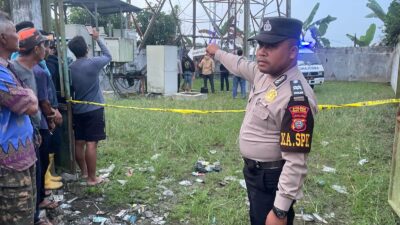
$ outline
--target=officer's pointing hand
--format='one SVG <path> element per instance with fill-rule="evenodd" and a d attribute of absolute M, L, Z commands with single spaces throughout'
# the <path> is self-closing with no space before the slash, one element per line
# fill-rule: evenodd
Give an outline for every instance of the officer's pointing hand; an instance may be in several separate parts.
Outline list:
<path fill-rule="evenodd" d="M 216 44 L 212 44 L 208 45 L 208 46 L 206 50 L 206 52 L 213 56 L 219 48 Z"/>

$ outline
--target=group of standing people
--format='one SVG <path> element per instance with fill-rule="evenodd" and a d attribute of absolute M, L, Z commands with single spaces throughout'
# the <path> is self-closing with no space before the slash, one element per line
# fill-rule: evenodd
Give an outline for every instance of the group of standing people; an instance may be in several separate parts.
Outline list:
<path fill-rule="evenodd" d="M 196 66 L 192 60 L 186 55 L 181 59 L 183 60 L 178 60 L 178 93 L 179 89 L 186 92 L 190 92 L 192 88 L 192 83 L 195 77 Z M 214 77 L 216 65 L 212 57 L 208 54 L 207 52 L 197 65 L 200 72 L 200 76 L 203 80 L 203 90 L 207 90 L 205 91 L 208 92 L 208 83 L 210 84 L 211 92 L 215 93 Z M 240 85 L 240 90 L 241 98 L 246 99 L 246 80 L 240 77 L 233 74 L 233 80 L 232 97 L 237 98 L 238 91 L 237 90 Z M 222 63 L 220 65 L 220 79 L 221 91 L 229 91 L 230 87 L 229 83 L 229 72 Z M 243 53 L 241 49 L 237 49 L 237 55 L 242 56 Z M 180 86 L 181 80 L 181 75 L 185 82 Z"/>
<path fill-rule="evenodd" d="M 60 127 L 63 123 L 63 117 L 59 110 L 59 101 L 64 101 L 60 95 L 60 82 L 56 43 L 53 34 L 37 29 L 31 21 L 24 21 L 15 25 L 6 13 L 0 11 L 0 209 L 0 224 L 22 224 L 49 225 L 53 224 L 45 217 L 39 217 L 40 209 L 55 209 L 59 204 L 47 196 L 51 195 L 51 190 L 63 187 L 62 177 L 52 174 L 54 163 L 54 156 L 60 149 L 62 139 Z M 99 140 L 105 139 L 105 130 L 104 111 L 103 107 L 84 105 L 73 105 L 73 119 L 75 139 L 75 156 L 83 177 L 87 180 L 87 185 L 96 185 L 103 181 L 96 176 L 96 158 L 97 144 Z M 99 38 L 98 32 L 94 30 L 93 35 L 104 55 L 88 58 L 88 47 L 82 36 L 77 36 L 69 42 L 68 46 L 77 58 L 70 66 L 73 93 L 74 99 L 105 103 L 99 86 L 99 73 L 102 68 L 111 61 L 111 56 L 104 44 Z"/>
<path fill-rule="evenodd" d="M 0 46 L 1 57 L 0 90 L 0 141 L 1 145 L 0 178 L 0 204 L 2 208 L 0 219 L 0 224 L 52 224 L 45 218 L 39 218 L 40 209 L 53 209 L 59 205 L 46 197 L 46 189 L 57 189 L 63 186 L 61 177 L 52 175 L 50 171 L 54 160 L 54 154 L 59 148 L 59 136 L 52 134 L 57 132 L 57 126 L 61 125 L 63 121 L 61 114 L 58 110 L 57 96 L 52 78 L 56 75 L 56 71 L 50 71 L 49 68 L 54 68 L 53 62 L 45 61 L 51 52 L 52 37 L 48 32 L 36 30 L 33 23 L 29 21 L 21 22 L 15 26 L 6 13 L 0 12 L 0 31 L 1 35 Z"/>

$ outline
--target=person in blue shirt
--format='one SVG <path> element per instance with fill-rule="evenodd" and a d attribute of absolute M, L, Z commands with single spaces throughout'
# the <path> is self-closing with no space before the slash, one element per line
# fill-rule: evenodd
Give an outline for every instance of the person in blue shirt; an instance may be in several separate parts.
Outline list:
<path fill-rule="evenodd" d="M 33 144 L 33 128 L 29 116 L 38 113 L 38 101 L 33 91 L 25 86 L 16 76 L 12 64 L 9 63 L 8 59 L 11 53 L 18 50 L 18 37 L 14 25 L 6 13 L 0 11 L 0 207 L 1 211 L 0 216 L 0 224 L 33 224 L 34 220 L 36 187 L 36 182 L 35 165 L 36 159 L 35 150 Z"/>
<path fill-rule="evenodd" d="M 104 112 L 104 107 L 96 105 L 84 104 L 73 104 L 73 114 L 75 141 L 75 156 L 83 178 L 87 178 L 87 185 L 95 185 L 101 183 L 102 179 L 96 176 L 97 147 L 98 141 L 106 139 Z M 98 43 L 103 55 L 90 58 L 88 56 L 88 46 L 82 36 L 77 36 L 70 40 L 68 44 L 69 49 L 73 52 L 77 59 L 70 64 L 71 77 L 74 100 L 93 102 L 100 103 L 104 103 L 104 98 L 100 86 L 99 76 L 101 71 L 107 64 L 111 62 L 111 55 L 105 44 L 99 37 L 98 31 L 93 30 L 92 38 Z"/>

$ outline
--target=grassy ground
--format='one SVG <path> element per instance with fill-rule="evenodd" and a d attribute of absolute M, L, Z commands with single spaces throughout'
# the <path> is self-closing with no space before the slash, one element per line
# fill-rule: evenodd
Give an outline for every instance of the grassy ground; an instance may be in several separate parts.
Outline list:
<path fill-rule="evenodd" d="M 121 208 L 127 208 L 126 204 L 143 203 L 158 213 L 170 212 L 166 224 L 221 224 L 234 225 L 249 224 L 247 210 L 245 190 L 234 180 L 223 186 L 218 183 L 228 176 L 234 176 L 242 180 L 242 163 L 238 147 L 238 135 L 244 113 L 191 115 L 123 109 L 107 108 L 106 114 L 108 139 L 100 144 L 98 168 L 108 167 L 112 162 L 117 166 L 111 176 L 111 181 L 101 187 L 88 189 L 89 194 L 104 194 L 109 204 Z M 396 104 L 373 107 L 338 109 L 320 112 L 316 119 L 312 151 L 309 158 L 309 174 L 304 185 L 305 197 L 296 204 L 296 212 L 317 213 L 322 216 L 326 214 L 334 213 L 334 217 L 325 219 L 331 224 L 400 224 L 400 221 L 387 202 L 387 197 L 395 120 Z M 314 88 L 320 104 L 348 103 L 369 100 L 393 98 L 394 94 L 388 84 L 336 82 L 329 82 Z M 175 101 L 167 98 L 151 99 L 139 97 L 127 100 L 108 99 L 108 103 L 144 107 L 199 109 L 243 109 L 247 102 L 242 99 L 232 99 L 230 92 L 219 92 L 219 83 L 216 83 L 217 94 L 210 94 L 207 100 L 195 101 Z M 221 161 L 222 171 L 218 173 L 210 173 L 203 177 L 205 184 L 193 182 L 196 178 L 191 175 L 195 163 L 199 158 L 210 162 Z M 348 194 L 340 194 L 330 187 L 335 184 L 346 187 Z M 323 165 L 336 168 L 336 173 L 327 173 L 322 171 Z M 174 197 L 164 197 L 162 193 L 166 187 L 174 192 Z M 194 185 L 187 187 L 177 184 L 182 180 L 192 180 Z M 131 167 L 135 170 L 133 176 L 126 177 L 126 167 Z M 117 179 L 129 180 L 125 187 L 118 184 Z M 154 166 L 154 172 L 140 172 L 145 168 Z M 363 158 L 369 162 L 361 166 L 357 163 Z M 150 159 L 154 154 L 162 154 L 157 160 Z M 196 80 L 195 89 L 199 89 L 201 81 Z"/>

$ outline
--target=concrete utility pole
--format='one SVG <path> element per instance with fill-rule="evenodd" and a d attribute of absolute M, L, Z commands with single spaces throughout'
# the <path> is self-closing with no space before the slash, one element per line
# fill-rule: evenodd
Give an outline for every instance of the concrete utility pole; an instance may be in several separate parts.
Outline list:
<path fill-rule="evenodd" d="M 286 17 L 290 18 L 291 16 L 291 0 L 286 0 Z"/>
<path fill-rule="evenodd" d="M 249 0 L 244 0 L 244 34 L 243 53 L 244 53 L 243 55 L 247 57 L 249 56 L 249 46 L 248 41 L 247 41 L 249 37 L 250 19 L 250 7 Z"/>
<path fill-rule="evenodd" d="M 52 31 L 51 22 L 51 13 L 50 4 L 50 0 L 41 0 L 41 5 L 42 11 L 41 9 L 43 21 L 43 30 L 50 32 Z"/>
<path fill-rule="evenodd" d="M 41 0 L 11 0 L 10 3 L 11 12 L 12 18 L 15 24 L 16 24 L 23 21 L 32 21 L 37 29 L 43 29 L 42 16 Z"/>
<path fill-rule="evenodd" d="M 193 43 L 193 47 L 195 50 L 196 46 L 196 4 L 197 4 L 196 0 L 193 0 L 193 28 L 192 26 L 193 32 L 193 37 L 192 35 Z"/>

